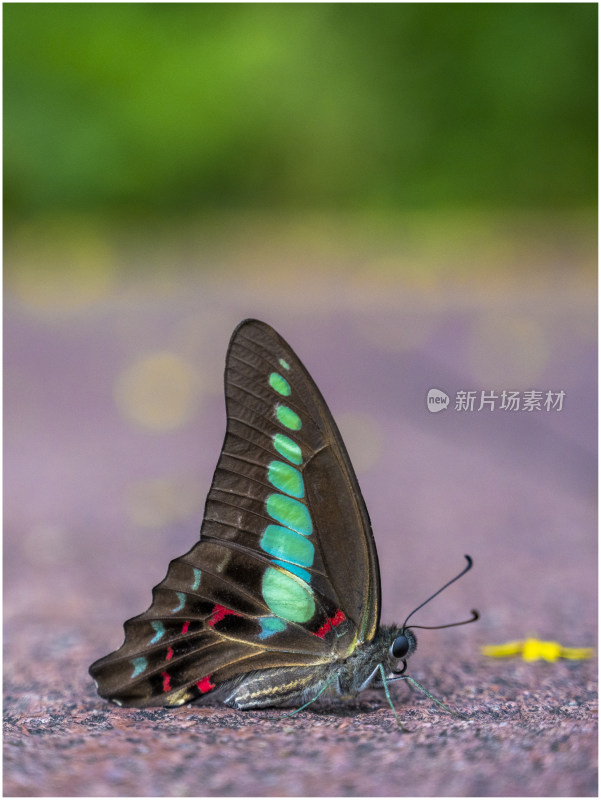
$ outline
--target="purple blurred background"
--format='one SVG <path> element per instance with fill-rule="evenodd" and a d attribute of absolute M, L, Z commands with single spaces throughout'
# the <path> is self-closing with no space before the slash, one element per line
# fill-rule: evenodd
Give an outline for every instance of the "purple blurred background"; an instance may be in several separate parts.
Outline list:
<path fill-rule="evenodd" d="M 108 262 L 103 282 L 96 263 L 93 281 L 47 276 L 28 285 L 25 271 L 7 293 L 5 320 L 5 611 L 10 627 L 41 615 L 57 625 L 85 623 L 97 629 L 98 654 L 120 642 L 120 622 L 148 606 L 151 587 L 164 576 L 169 559 L 184 552 L 195 540 L 224 431 L 223 364 L 230 333 L 239 320 L 252 315 L 269 322 L 291 343 L 319 384 L 344 434 L 370 512 L 382 563 L 383 620 L 398 620 L 461 567 L 465 551 L 475 557 L 475 571 L 419 616 L 424 624 L 451 621 L 478 606 L 483 621 L 470 629 L 422 635 L 424 642 L 514 639 L 531 634 L 585 645 L 595 633 L 596 346 L 594 277 L 586 262 L 560 273 L 555 264 L 528 272 L 494 269 L 457 276 L 442 267 L 405 275 L 385 258 L 366 255 L 352 268 L 316 269 L 314 253 L 283 266 L 284 253 L 271 252 L 261 268 L 243 270 L 223 265 L 197 272 L 165 267 L 151 276 L 131 274 Z M 460 389 L 482 391 L 532 390 L 566 392 L 562 410 L 491 410 L 456 411 L 453 398 Z M 426 393 L 435 386 L 451 395 L 450 407 L 437 414 L 427 412 Z"/>

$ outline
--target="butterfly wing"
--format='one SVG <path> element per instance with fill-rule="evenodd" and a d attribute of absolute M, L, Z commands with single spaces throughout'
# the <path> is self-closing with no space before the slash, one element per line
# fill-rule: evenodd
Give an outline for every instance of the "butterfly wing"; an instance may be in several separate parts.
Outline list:
<path fill-rule="evenodd" d="M 153 603 L 147 611 L 125 623 L 125 641 L 120 649 L 94 663 L 90 669 L 102 696 L 125 705 L 176 705 L 206 696 L 218 698 L 221 690 L 247 673 L 273 668 L 309 667 L 345 658 L 358 646 L 372 639 L 379 624 L 380 586 L 376 549 L 367 512 L 350 460 L 329 409 L 306 369 L 288 345 L 269 325 L 248 319 L 235 329 L 227 354 L 225 376 L 227 431 L 207 501 L 200 540 L 187 554 L 171 562 L 166 578 L 153 591 Z"/>

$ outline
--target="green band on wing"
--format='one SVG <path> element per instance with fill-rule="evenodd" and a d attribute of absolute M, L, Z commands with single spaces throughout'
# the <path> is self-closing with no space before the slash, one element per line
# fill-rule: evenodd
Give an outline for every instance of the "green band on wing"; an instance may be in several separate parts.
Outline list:
<path fill-rule="evenodd" d="M 278 393 L 283 396 L 288 396 L 291 394 L 291 390 L 290 386 L 283 376 L 278 373 L 272 372 L 269 377 L 269 383 L 271 387 Z"/>
<path fill-rule="evenodd" d="M 276 408 L 276 415 L 279 422 L 284 426 L 291 430 L 300 430 L 302 426 L 302 422 L 299 416 L 291 409 L 283 405 L 278 405 Z"/>
<path fill-rule="evenodd" d="M 155 634 L 148 644 L 154 644 L 158 642 L 162 637 L 165 633 L 165 628 L 163 622 L 155 620 L 150 622 Z"/>
<path fill-rule="evenodd" d="M 315 612 L 315 602 L 309 588 L 300 583 L 294 578 L 284 572 L 269 566 L 265 571 L 262 581 L 262 594 L 267 605 L 274 614 L 292 622 L 304 623 L 311 619 Z"/>
<path fill-rule="evenodd" d="M 286 560 L 305 567 L 312 565 L 314 560 L 314 547 L 310 540 L 290 529 L 276 525 L 268 525 L 263 534 L 260 544 L 263 551 L 276 558 Z"/>
<path fill-rule="evenodd" d="M 282 358 L 280 358 L 279 361 L 280 364 L 284 369 L 289 370 L 290 370 L 290 366 L 287 361 Z"/>
<path fill-rule="evenodd" d="M 311 519 L 307 507 L 298 501 L 289 497 L 279 494 L 270 494 L 266 501 L 266 509 L 269 515 L 278 522 L 287 527 L 305 536 L 311 535 L 313 528 Z"/>
<path fill-rule="evenodd" d="M 261 625 L 262 629 L 258 636 L 259 639 L 264 639 L 275 634 L 276 633 L 286 629 L 287 625 L 282 619 L 272 616 L 268 616 L 260 618 L 258 621 Z"/>
<path fill-rule="evenodd" d="M 302 464 L 302 453 L 298 444 L 284 434 L 278 433 L 273 436 L 273 445 L 277 452 L 292 463 L 298 465 Z"/>
<path fill-rule="evenodd" d="M 201 581 L 202 574 L 200 569 L 194 568 L 193 567 L 194 581 L 192 585 L 192 589 L 195 591 L 199 588 Z"/>
<path fill-rule="evenodd" d="M 295 564 L 286 561 L 278 560 L 274 560 L 272 563 L 276 564 L 289 571 L 296 575 L 307 583 L 311 583 L 311 574 L 306 570 Z"/>
<path fill-rule="evenodd" d="M 175 592 L 179 602 L 176 607 L 172 609 L 173 613 L 176 613 L 180 611 L 184 608 L 186 600 L 186 595 L 182 592 Z"/>
<path fill-rule="evenodd" d="M 267 475 L 268 479 L 276 489 L 298 498 L 303 498 L 305 493 L 304 485 L 301 473 L 293 467 L 280 461 L 272 461 L 268 466 L 268 471 Z"/>
<path fill-rule="evenodd" d="M 133 678 L 145 671 L 147 667 L 147 661 L 146 657 L 138 657 L 131 660 L 130 664 L 131 663 L 134 668 L 134 670 L 130 678 Z"/>

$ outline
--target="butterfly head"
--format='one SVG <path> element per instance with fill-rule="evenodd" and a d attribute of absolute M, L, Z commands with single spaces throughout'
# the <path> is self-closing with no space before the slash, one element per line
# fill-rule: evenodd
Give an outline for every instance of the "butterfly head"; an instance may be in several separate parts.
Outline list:
<path fill-rule="evenodd" d="M 395 675 L 401 675 L 407 670 L 407 658 L 416 650 L 417 644 L 417 639 L 414 633 L 408 628 L 404 627 L 400 629 L 393 629 L 390 634 L 394 637 L 392 640 L 388 650 L 389 660 L 394 665 L 390 671 Z M 400 661 L 402 668 L 397 667 Z"/>
<path fill-rule="evenodd" d="M 403 663 L 403 670 L 400 672 L 396 671 L 397 674 L 402 674 L 406 668 L 406 659 L 411 653 L 415 651 L 417 644 L 417 640 L 412 628 L 435 629 L 450 627 L 466 624 L 475 621 L 480 617 L 476 610 L 472 610 L 472 616 L 470 619 L 455 623 L 437 626 L 423 626 L 415 625 L 408 627 L 407 623 L 414 613 L 420 609 L 449 586 L 456 581 L 472 568 L 473 562 L 470 556 L 466 555 L 467 565 L 461 572 L 445 584 L 432 595 L 414 609 L 406 618 L 402 626 L 398 629 L 389 649 L 390 656 L 394 659 Z"/>
<path fill-rule="evenodd" d="M 394 659 L 399 660 L 404 659 L 409 654 L 415 650 L 416 644 L 415 636 L 407 628 L 406 631 L 400 632 L 399 634 L 392 643 L 389 650 L 390 654 Z"/>

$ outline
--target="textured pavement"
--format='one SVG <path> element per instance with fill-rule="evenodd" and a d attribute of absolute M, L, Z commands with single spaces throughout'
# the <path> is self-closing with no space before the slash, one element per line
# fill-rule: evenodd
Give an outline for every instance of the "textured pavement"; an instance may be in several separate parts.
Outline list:
<path fill-rule="evenodd" d="M 185 795 L 230 796 L 596 796 L 596 660 L 548 663 L 484 658 L 479 647 L 532 636 L 574 646 L 596 646 L 596 288 L 589 268 L 547 273 L 401 279 L 384 272 L 302 271 L 281 272 L 275 264 L 246 273 L 159 271 L 145 277 L 108 272 L 104 280 L 28 281 L 26 272 L 8 282 L 5 304 L 5 611 L 4 793 L 16 796 Z M 226 708 L 118 709 L 99 699 L 87 674 L 88 664 L 121 644 L 123 620 L 144 610 L 171 560 L 194 543 L 224 431 L 223 364 L 229 336 L 237 322 L 250 315 L 269 322 L 290 342 L 318 383 L 344 435 L 370 512 L 382 566 L 383 623 L 398 621 L 462 567 L 464 552 L 474 557 L 475 569 L 413 618 L 416 624 L 435 625 L 462 619 L 477 607 L 482 620 L 464 628 L 418 632 L 419 646 L 408 671 L 436 696 L 470 716 L 469 722 L 452 717 L 404 684 L 391 688 L 400 715 L 413 734 L 401 734 L 382 694 L 371 690 L 352 702 L 323 702 L 288 719 L 272 719 L 278 712 L 236 712 Z M 429 388 L 441 388 L 453 398 L 461 390 L 565 391 L 562 410 L 427 411 L 425 397 Z"/>

